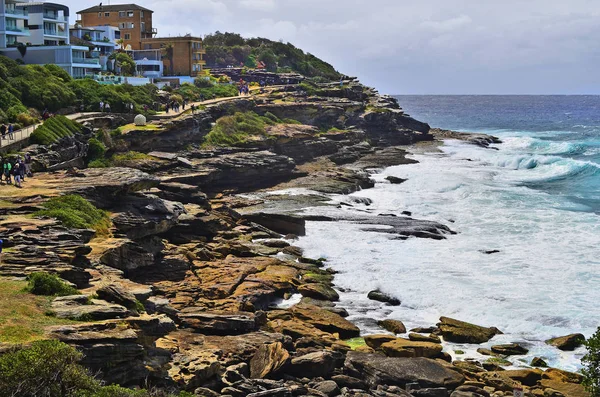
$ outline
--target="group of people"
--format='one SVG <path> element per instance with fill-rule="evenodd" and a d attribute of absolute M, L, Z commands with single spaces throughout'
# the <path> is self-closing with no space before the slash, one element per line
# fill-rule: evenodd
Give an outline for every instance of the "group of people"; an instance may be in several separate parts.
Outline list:
<path fill-rule="evenodd" d="M 100 101 L 99 106 L 100 112 L 104 112 L 111 113 L 111 108 L 110 103 L 106 102 Z"/>
<path fill-rule="evenodd" d="M 14 125 L 9 123 L 8 127 L 5 123 L 0 126 L 0 131 L 1 139 L 3 140 L 7 138 L 7 133 L 9 141 L 14 139 Z"/>
<path fill-rule="evenodd" d="M 187 101 L 185 100 L 184 100 L 181 105 L 178 101 L 172 101 L 167 103 L 166 108 L 166 113 L 168 114 L 171 109 L 174 113 L 179 113 L 180 109 L 185 110 L 187 105 Z"/>
<path fill-rule="evenodd" d="M 4 181 L 5 184 L 12 184 L 14 178 L 14 186 L 21 188 L 22 184 L 25 180 L 25 177 L 33 177 L 31 170 L 32 157 L 28 151 L 24 157 L 19 156 L 15 159 L 6 158 L 0 161 L 2 168 L 2 172 L 0 176 L 0 182 Z"/>
<path fill-rule="evenodd" d="M 250 92 L 248 83 L 246 82 L 242 79 L 239 80 L 238 87 L 239 95 L 242 96 L 249 95 L 249 91 Z"/>

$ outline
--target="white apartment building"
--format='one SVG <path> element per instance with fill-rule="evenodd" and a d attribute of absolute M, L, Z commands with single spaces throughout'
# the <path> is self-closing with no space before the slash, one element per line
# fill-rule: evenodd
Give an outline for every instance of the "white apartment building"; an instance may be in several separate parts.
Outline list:
<path fill-rule="evenodd" d="M 90 50 L 88 46 L 70 45 L 69 18 L 69 7 L 60 4 L 43 2 L 29 2 L 14 0 L 0 0 L 2 5 L 4 26 L 0 26 L 0 52 L 7 57 L 21 61 L 26 64 L 56 64 L 61 67 L 74 77 L 83 77 L 87 74 L 102 69 L 99 60 L 90 57 Z M 13 19 L 17 30 L 6 30 L 13 29 Z M 20 49 L 16 47 L 20 45 L 25 47 Z M 23 33 L 17 35 L 13 33 Z"/>
<path fill-rule="evenodd" d="M 114 61 L 109 60 L 110 55 L 120 46 L 115 42 L 120 39 L 120 31 L 117 27 L 106 26 L 82 27 L 78 25 L 76 25 L 70 29 L 70 35 L 73 40 L 77 39 L 92 45 L 95 47 L 89 52 L 89 58 L 98 59 L 102 71 L 113 71 Z"/>

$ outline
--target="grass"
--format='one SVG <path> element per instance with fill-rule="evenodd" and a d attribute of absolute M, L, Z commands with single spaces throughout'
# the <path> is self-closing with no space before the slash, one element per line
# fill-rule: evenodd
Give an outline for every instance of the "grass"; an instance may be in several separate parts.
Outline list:
<path fill-rule="evenodd" d="M 124 167 L 129 167 L 136 168 L 137 164 L 141 161 L 150 160 L 158 160 L 154 157 L 143 153 L 132 151 L 122 153 L 115 153 L 112 157 L 108 158 L 100 158 L 89 162 L 88 167 L 91 168 Z"/>
<path fill-rule="evenodd" d="M 17 343 L 24 343 L 44 339 L 44 331 L 47 326 L 74 324 L 75 322 L 71 320 L 60 319 L 46 315 L 50 308 L 51 297 L 37 296 L 24 291 L 28 283 L 21 281 L 16 281 L 0 278 L 0 342 Z"/>
<path fill-rule="evenodd" d="M 124 134 L 126 134 L 132 131 L 162 131 L 165 130 L 161 127 L 155 124 L 148 124 L 144 126 L 137 126 L 133 123 L 117 128 L 118 132 L 119 130 L 119 135 Z"/>
<path fill-rule="evenodd" d="M 358 348 L 366 345 L 364 338 L 360 337 L 356 337 L 358 338 L 354 338 L 346 340 L 344 342 L 351 347 L 352 350 L 356 350 Z"/>
<path fill-rule="evenodd" d="M 391 112 L 391 110 L 386 108 L 382 108 L 373 106 L 367 106 L 366 109 L 366 111 L 376 113 L 386 113 Z"/>
<path fill-rule="evenodd" d="M 55 116 L 48 119 L 31 134 L 30 139 L 30 143 L 34 144 L 49 145 L 54 143 L 66 136 L 72 136 L 76 133 L 81 132 L 83 128 L 81 125 L 71 120 L 64 116 Z"/>
<path fill-rule="evenodd" d="M 111 224 L 110 218 L 108 212 L 97 208 L 88 201 L 78 195 L 66 195 L 52 198 L 43 205 L 44 209 L 36 212 L 35 216 L 44 216 L 54 218 L 60 221 L 65 227 L 80 229 L 94 229 L 99 235 L 108 235 Z"/>
<path fill-rule="evenodd" d="M 56 275 L 43 272 L 33 272 L 27 278 L 28 284 L 25 290 L 35 295 L 52 296 L 61 296 L 78 295 L 79 291 L 66 283 L 57 276 Z"/>

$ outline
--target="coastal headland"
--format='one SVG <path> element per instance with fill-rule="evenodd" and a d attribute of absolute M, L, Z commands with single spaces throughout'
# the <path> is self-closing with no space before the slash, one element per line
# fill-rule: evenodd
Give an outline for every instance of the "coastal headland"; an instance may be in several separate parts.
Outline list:
<path fill-rule="evenodd" d="M 494 137 L 435 130 L 406 114 L 394 98 L 381 95 L 350 77 L 339 82 L 274 85 L 246 96 L 204 104 L 170 117 L 157 117 L 144 126 L 136 126 L 128 115 L 83 114 L 77 120 L 82 130 L 48 145 L 29 146 L 35 172 L 22 189 L 4 185 L 0 190 L 0 233 L 7 236 L 0 272 L 2 283 L 24 283 L 27 276 L 41 272 L 57 275 L 77 289 L 77 293 L 51 299 L 47 311 L 52 321 L 19 342 L 16 338 L 0 345 L 1 353 L 24 347 L 37 339 L 54 339 L 75 347 L 84 354 L 81 363 L 108 384 L 136 387 L 154 386 L 190 392 L 200 396 L 345 396 L 488 397 L 512 396 L 515 388 L 523 389 L 525 397 L 586 397 L 581 375 L 547 368 L 541 358 L 520 368 L 504 369 L 506 356 L 523 354 L 525 347 L 515 344 L 496 345 L 484 353 L 491 358 L 484 362 L 455 360 L 443 349 L 441 341 L 481 344 L 502 333 L 501 329 L 483 327 L 444 317 L 427 329 L 406 330 L 400 318 L 380 323 L 381 335 L 363 335 L 336 303 L 335 273 L 322 258 L 307 258 L 293 242 L 306 232 L 305 221 L 334 220 L 301 213 L 307 206 L 330 205 L 320 194 L 346 194 L 373 186 L 372 171 L 413 162 L 407 155 L 411 146 L 459 138 L 484 147 L 500 142 Z M 365 229 L 388 233 L 391 239 L 447 239 L 457 232 L 452 226 L 415 218 L 408 213 L 403 216 L 350 217 L 339 220 L 364 224 Z M 79 195 L 108 218 L 102 227 L 79 227 L 52 213 L 48 203 Z M 86 167 L 93 138 L 106 148 L 104 167 Z M 558 349 L 569 350 L 581 345 L 580 335 L 550 341 Z M 403 304 L 395 297 L 373 290 L 368 297 L 394 306 Z M 388 182 L 403 183 L 397 177 Z"/>

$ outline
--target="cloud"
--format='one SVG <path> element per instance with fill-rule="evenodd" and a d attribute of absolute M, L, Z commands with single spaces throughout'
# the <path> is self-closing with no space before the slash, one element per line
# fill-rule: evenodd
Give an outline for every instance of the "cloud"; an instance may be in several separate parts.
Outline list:
<path fill-rule="evenodd" d="M 331 63 L 344 73 L 359 76 L 363 82 L 390 93 L 581 93 L 599 89 L 600 79 L 594 71 L 600 59 L 600 48 L 596 39 L 600 34 L 600 7 L 595 0 L 505 0 L 501 2 L 490 0 L 368 0 L 180 0 L 137 0 L 139 4 L 154 10 L 155 24 L 162 36 L 190 33 L 202 35 L 218 30 L 238 32 L 246 36 L 259 36 L 289 42 Z M 63 0 L 73 11 L 97 4 L 100 0 Z"/>

